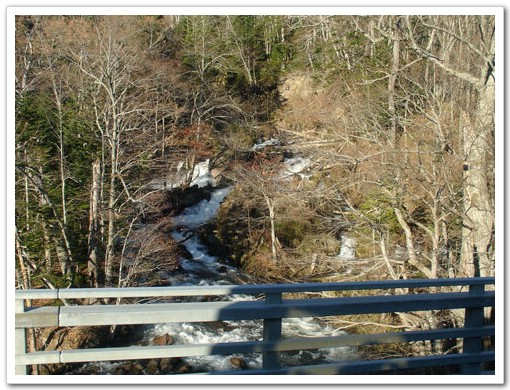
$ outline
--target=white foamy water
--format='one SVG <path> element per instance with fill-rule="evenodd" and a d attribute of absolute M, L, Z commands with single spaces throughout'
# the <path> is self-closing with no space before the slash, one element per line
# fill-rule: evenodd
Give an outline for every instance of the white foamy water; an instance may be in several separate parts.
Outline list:
<path fill-rule="evenodd" d="M 191 345 L 202 344 L 253 341 L 262 341 L 263 320 L 245 320 L 243 321 L 223 321 L 211 324 L 179 323 L 158 324 L 153 328 L 147 330 L 144 338 L 147 343 L 156 336 L 168 333 L 174 338 L 174 344 L 187 344 Z M 249 369 L 262 368 L 262 353 L 250 353 L 241 355 L 222 355 L 187 357 L 182 359 L 195 370 L 201 372 L 228 370 L 237 369 L 231 363 L 232 358 L 242 358 Z M 349 347 L 336 347 L 319 349 L 314 351 L 299 351 L 282 353 L 282 366 L 289 366 L 339 361 L 348 359 L 353 354 Z M 291 318 L 282 320 L 282 339 L 295 338 L 308 338 L 322 336 L 337 336 L 344 333 L 311 318 Z M 239 296 L 235 297 L 228 297 L 231 301 L 250 300 L 256 299 L 250 296 Z"/>
<path fill-rule="evenodd" d="M 220 274 L 218 270 L 219 263 L 217 258 L 208 254 L 206 246 L 201 243 L 198 237 L 194 234 L 193 230 L 214 218 L 231 188 L 227 187 L 213 191 L 210 200 L 204 200 L 184 210 L 180 215 L 173 218 L 173 222 L 176 227 L 172 234 L 175 240 L 182 243 L 191 255 L 192 259 L 181 259 L 181 266 L 185 273 L 177 277 L 169 276 L 169 282 L 173 285 L 207 285 L 232 284 L 227 275 L 231 273 L 240 273 L 235 267 L 223 265 L 226 271 Z M 177 323 L 159 324 L 147 330 L 144 336 L 144 341 L 148 343 L 155 337 L 166 333 L 172 336 L 175 344 L 203 344 L 254 341 L 262 340 L 263 320 L 246 320 L 244 321 L 224 321 L 211 324 L 183 323 Z M 230 370 L 234 368 L 231 363 L 231 358 L 238 357 L 243 359 L 247 368 L 262 368 L 262 354 L 257 353 L 225 356 L 221 355 L 188 357 L 184 358 L 185 362 L 191 366 L 194 371 L 205 371 Z M 305 338 L 323 336 L 335 336 L 343 333 L 312 318 L 292 318 L 282 320 L 282 338 Z M 349 347 L 338 347 L 308 351 L 298 351 L 286 353 L 282 353 L 282 365 L 286 366 L 343 360 L 353 355 Z M 231 301 L 252 300 L 256 298 L 245 295 L 236 295 L 223 298 Z"/>
<path fill-rule="evenodd" d="M 181 259 L 182 272 L 167 275 L 170 285 L 212 285 L 235 284 L 229 276 L 241 273 L 235 267 L 219 263 L 217 258 L 208 254 L 207 249 L 195 234 L 194 230 L 214 218 L 231 187 L 213 190 L 210 200 L 204 200 L 184 210 L 180 215 L 173 218 L 175 228 L 172 235 L 175 240 L 182 243 L 191 255 L 192 259 Z M 165 334 L 172 336 L 174 344 L 187 345 L 251 341 L 262 340 L 263 320 L 245 320 L 243 321 L 220 321 L 213 323 L 164 323 L 148 327 L 144 333 L 142 343 L 149 344 L 154 337 Z M 223 355 L 183 357 L 184 361 L 191 367 L 193 372 L 205 372 L 237 369 L 231 363 L 231 358 L 241 358 L 247 369 L 262 367 L 262 353 L 251 353 L 240 355 Z M 338 361 L 348 359 L 354 355 L 349 347 L 337 347 L 310 351 L 299 351 L 282 353 L 282 366 L 290 366 Z M 343 333 L 313 318 L 292 318 L 282 320 L 282 338 L 302 338 L 339 335 Z M 222 298 L 230 301 L 251 300 L 257 299 L 248 295 L 233 295 Z M 100 374 L 110 374 L 117 364 L 105 363 L 100 366 Z M 179 300 L 193 301 L 193 298 Z"/>
<path fill-rule="evenodd" d="M 191 229 L 196 228 L 215 217 L 223 201 L 230 191 L 232 187 L 227 187 L 219 189 L 212 192 L 210 200 L 205 199 L 194 205 L 185 209 L 179 216 L 172 218 L 174 225 L 178 227 L 181 226 Z"/>

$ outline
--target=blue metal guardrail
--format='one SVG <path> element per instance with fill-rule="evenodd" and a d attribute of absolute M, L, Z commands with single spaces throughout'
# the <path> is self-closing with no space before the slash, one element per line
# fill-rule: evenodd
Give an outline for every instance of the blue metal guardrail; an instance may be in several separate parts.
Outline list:
<path fill-rule="evenodd" d="M 219 286 L 193 286 L 173 287 L 34 290 L 19 290 L 15 292 L 16 306 L 16 355 L 16 375 L 25 375 L 29 365 L 40 364 L 130 360 L 257 352 L 263 354 L 263 369 L 214 372 L 210 374 L 265 374 L 358 374 L 396 372 L 417 368 L 452 365 L 460 368 L 460 374 L 494 374 L 494 371 L 484 371 L 484 363 L 495 361 L 495 350 L 483 351 L 483 339 L 495 336 L 495 324 L 484 324 L 484 309 L 496 305 L 494 288 L 495 278 L 459 278 L 455 279 L 423 279 L 384 281 Z M 49 351 L 26 351 L 26 328 L 163 323 L 174 322 L 199 322 L 262 319 L 264 324 L 262 341 L 253 341 L 190 345 L 146 346 Z M 347 334 L 331 337 L 282 339 L 282 318 L 339 316 L 343 315 L 464 309 L 464 326 L 460 328 L 437 329 L 371 334 Z M 463 353 L 360 361 L 353 361 L 292 367 L 281 367 L 280 352 L 343 346 L 353 346 L 449 339 L 463 339 Z M 262 296 L 262 300 L 165 303 L 46 306 L 30 307 L 25 303 L 35 299 L 57 300 L 202 296 L 223 296 L 236 294 Z M 335 292 L 354 291 L 358 295 L 361 291 L 376 290 L 369 295 L 339 297 Z M 311 297 L 304 299 L 288 298 L 288 294 L 309 293 Z M 322 292 L 331 292 L 334 297 L 316 297 Z"/>

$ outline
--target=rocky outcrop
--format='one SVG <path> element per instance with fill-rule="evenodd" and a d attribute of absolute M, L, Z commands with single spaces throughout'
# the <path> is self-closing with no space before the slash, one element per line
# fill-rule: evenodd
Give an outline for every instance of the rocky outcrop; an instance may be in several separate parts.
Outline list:
<path fill-rule="evenodd" d="M 109 327 L 93 327 L 81 327 L 63 328 L 53 327 L 40 329 L 36 334 L 36 350 L 41 351 L 64 350 L 90 348 L 94 348 L 102 346 L 106 343 L 109 337 Z M 77 365 L 66 364 L 48 364 L 46 365 L 39 365 L 38 370 L 40 375 L 63 374 Z"/>

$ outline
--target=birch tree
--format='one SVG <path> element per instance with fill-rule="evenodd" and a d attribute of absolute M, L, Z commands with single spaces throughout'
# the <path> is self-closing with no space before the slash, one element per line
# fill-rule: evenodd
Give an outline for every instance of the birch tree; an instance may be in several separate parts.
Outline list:
<path fill-rule="evenodd" d="M 456 97 L 462 112 L 460 116 L 464 160 L 463 189 L 464 206 L 461 264 L 461 273 L 466 276 L 494 276 L 495 261 L 494 256 L 494 201 L 490 178 L 493 173 L 491 153 L 494 149 L 495 79 L 495 16 L 480 15 L 475 16 L 441 17 L 417 17 L 407 16 L 405 20 L 407 36 L 413 49 L 426 60 L 432 63 L 443 72 L 462 83 L 463 87 L 458 93 L 473 96 L 473 102 L 451 91 Z M 423 40 L 419 35 L 418 30 L 427 31 L 427 39 Z"/>
<path fill-rule="evenodd" d="M 139 98 L 139 94 L 144 92 L 143 86 L 145 78 L 140 78 L 137 73 L 143 68 L 144 53 L 141 47 L 136 45 L 135 30 L 131 27 L 129 18 L 120 17 L 111 19 L 99 19 L 93 23 L 93 32 L 89 32 L 93 38 L 90 42 L 82 42 L 81 48 L 70 51 L 72 60 L 88 81 L 86 85 L 93 110 L 96 129 L 101 138 L 101 161 L 94 169 L 100 166 L 99 174 L 94 175 L 101 177 L 99 193 L 102 200 L 104 195 L 104 235 L 105 239 L 104 268 L 105 283 L 109 286 L 114 285 L 115 271 L 115 252 L 114 248 L 118 233 L 118 218 L 123 199 L 135 201 L 127 183 L 123 178 L 135 164 L 136 159 L 131 158 L 127 147 L 133 132 L 142 131 L 141 123 L 144 119 L 147 101 Z M 94 213 L 91 217 L 94 226 L 98 211 L 92 209 Z M 89 251 L 92 256 L 94 245 L 90 245 Z"/>

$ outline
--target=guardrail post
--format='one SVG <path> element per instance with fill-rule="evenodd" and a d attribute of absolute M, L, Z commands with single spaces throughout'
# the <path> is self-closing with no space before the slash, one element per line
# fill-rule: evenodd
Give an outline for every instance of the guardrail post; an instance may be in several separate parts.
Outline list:
<path fill-rule="evenodd" d="M 265 341 L 272 342 L 281 340 L 282 328 L 282 318 L 277 318 L 275 319 L 264 319 L 263 326 L 263 340 Z M 263 353 L 263 369 L 277 369 L 281 367 L 280 351 L 267 351 Z M 282 293 L 268 293 L 266 296 L 266 304 L 277 304 L 282 303 Z"/>
<path fill-rule="evenodd" d="M 26 354 L 27 351 L 26 346 L 26 337 L 27 333 L 25 328 L 15 328 L 15 354 L 17 355 L 22 354 Z M 22 313 L 25 311 L 25 299 L 15 300 L 15 314 Z M 15 375 L 27 375 L 28 371 L 28 366 L 24 365 L 15 365 Z"/>
<path fill-rule="evenodd" d="M 482 328 L 484 324 L 484 307 L 465 308 L 464 328 Z M 483 341 L 482 337 L 465 337 L 463 343 L 463 353 L 481 353 L 482 349 Z M 469 363 L 461 366 L 461 373 L 467 375 L 479 375 L 481 363 Z M 479 294 L 485 291 L 485 285 L 471 285 L 469 288 L 469 294 Z"/>

